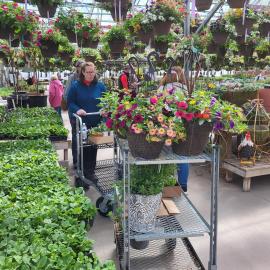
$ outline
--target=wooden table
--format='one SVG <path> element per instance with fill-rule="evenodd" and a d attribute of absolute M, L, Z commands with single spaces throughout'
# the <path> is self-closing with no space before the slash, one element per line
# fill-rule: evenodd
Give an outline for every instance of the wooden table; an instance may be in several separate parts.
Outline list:
<path fill-rule="evenodd" d="M 225 178 L 227 182 L 231 182 L 232 180 L 232 173 L 236 174 L 242 177 L 243 177 L 243 191 L 248 192 L 246 191 L 250 191 L 251 182 L 251 178 L 257 176 L 267 175 L 270 174 L 270 164 L 269 160 L 264 160 L 256 161 L 256 165 L 240 165 L 240 160 L 236 158 L 231 158 L 233 159 L 228 159 L 224 160 L 222 167 L 226 170 L 226 174 Z"/>
<path fill-rule="evenodd" d="M 69 167 L 68 152 L 68 150 L 71 146 L 71 140 L 68 140 L 64 141 L 52 141 L 53 147 L 54 145 L 55 150 L 63 150 L 63 161 L 59 161 L 59 163 L 63 166 L 67 168 Z"/>

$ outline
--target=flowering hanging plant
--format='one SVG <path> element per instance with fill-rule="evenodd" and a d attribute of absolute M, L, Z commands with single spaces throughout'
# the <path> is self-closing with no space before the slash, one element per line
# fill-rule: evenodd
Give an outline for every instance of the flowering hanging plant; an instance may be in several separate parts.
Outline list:
<path fill-rule="evenodd" d="M 42 44 L 49 40 L 54 42 L 55 44 L 59 44 L 64 46 L 65 45 L 69 43 L 67 37 L 63 36 L 58 29 L 54 28 L 49 28 L 49 29 L 41 31 L 38 31 L 37 36 L 37 38 L 39 46 L 40 46 L 44 45 Z"/>
<path fill-rule="evenodd" d="M 198 90 L 199 91 L 194 91 L 191 97 L 187 97 L 183 92 L 178 92 L 172 97 L 171 106 L 172 111 L 177 118 L 182 119 L 187 122 L 194 121 L 198 121 L 200 125 L 201 125 L 207 122 L 213 124 L 214 130 L 224 130 L 239 133 L 244 131 L 248 128 L 244 123 L 245 119 L 246 120 L 241 108 L 228 102 L 217 99 L 214 94 L 210 91 L 206 91 Z"/>
<path fill-rule="evenodd" d="M 169 21 L 173 23 L 180 23 L 183 18 L 184 12 L 185 14 L 185 9 L 183 4 L 181 1 L 169 0 L 156 0 L 153 4 L 147 7 L 144 18 L 142 22 L 142 23 L 146 24 L 157 21 Z"/>
<path fill-rule="evenodd" d="M 19 35 L 23 34 L 27 32 L 31 32 L 37 29 L 38 28 L 39 16 L 34 13 L 30 11 L 26 14 L 24 9 L 23 9 L 16 3 L 4 3 L 0 5 L 0 28 L 1 28 L 5 31 L 11 31 L 9 32 L 16 34 L 14 35 Z"/>
<path fill-rule="evenodd" d="M 62 9 L 61 9 L 58 14 L 58 16 L 55 21 L 55 27 L 59 29 L 60 29 L 61 32 L 66 34 L 66 31 L 71 31 L 75 32 L 75 27 L 77 19 L 76 19 L 78 12 L 75 10 L 70 10 L 66 11 Z"/>
<path fill-rule="evenodd" d="M 142 11 L 132 16 L 133 15 L 128 16 L 128 17 L 124 24 L 125 29 L 126 29 L 132 33 L 138 33 L 139 31 L 148 32 L 152 30 L 153 28 L 151 24 L 152 23 L 145 23 L 144 20 L 145 15 L 144 11 Z"/>
<path fill-rule="evenodd" d="M 107 128 L 117 131 L 118 133 L 129 132 L 137 134 L 142 134 L 146 135 L 146 140 L 150 142 L 157 142 L 164 141 L 166 145 L 170 145 L 175 141 L 183 141 L 185 138 L 185 130 L 183 125 L 181 119 L 177 118 L 166 109 L 167 105 L 163 94 L 154 95 L 150 97 L 146 97 L 140 93 L 136 96 L 129 94 L 125 94 L 121 100 L 118 94 L 113 92 L 107 96 L 107 101 L 103 98 L 100 106 L 106 105 L 103 108 L 103 115 L 107 117 L 106 124 Z M 105 110 L 110 109 L 110 112 Z"/>

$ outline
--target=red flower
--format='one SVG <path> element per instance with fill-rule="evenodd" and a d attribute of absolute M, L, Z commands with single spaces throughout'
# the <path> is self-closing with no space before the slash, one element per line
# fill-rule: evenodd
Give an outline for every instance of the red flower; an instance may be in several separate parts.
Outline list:
<path fill-rule="evenodd" d="M 184 116 L 184 112 L 182 111 L 177 111 L 176 113 L 175 111 L 175 116 L 179 118 L 182 118 Z"/>
<path fill-rule="evenodd" d="M 184 101 L 180 101 L 182 102 L 177 102 L 177 106 L 178 108 L 186 110 L 188 108 L 188 104 Z"/>
<path fill-rule="evenodd" d="M 194 114 L 192 113 L 187 113 L 182 117 L 184 118 L 188 121 L 190 121 L 194 118 Z"/>
<path fill-rule="evenodd" d="M 21 21 L 21 22 L 24 21 L 25 17 L 24 19 L 24 16 L 16 15 L 16 20 Z"/>
<path fill-rule="evenodd" d="M 83 33 L 83 37 L 84 39 L 88 39 L 89 37 L 89 33 L 85 31 Z"/>
<path fill-rule="evenodd" d="M 143 122 L 144 119 L 142 115 L 140 114 L 139 114 L 134 117 L 134 121 L 135 123 L 139 123 Z"/>
<path fill-rule="evenodd" d="M 124 105 L 122 104 L 120 104 L 117 109 L 118 111 L 122 111 L 124 107 Z"/>
<path fill-rule="evenodd" d="M 14 3 L 12 4 L 14 8 L 17 8 L 18 7 L 18 3 Z"/>
<path fill-rule="evenodd" d="M 53 30 L 52 29 L 48 29 L 46 33 L 47 34 L 52 34 L 53 32 Z"/>
<path fill-rule="evenodd" d="M 156 104 L 158 102 L 158 98 L 155 96 L 150 98 L 150 103 L 152 104 Z"/>
<path fill-rule="evenodd" d="M 110 118 L 109 117 L 106 121 L 106 127 L 110 129 L 112 128 L 113 124 L 113 120 Z"/>
<path fill-rule="evenodd" d="M 3 5 L 2 8 L 4 11 L 8 11 L 8 7 L 5 5 Z"/>

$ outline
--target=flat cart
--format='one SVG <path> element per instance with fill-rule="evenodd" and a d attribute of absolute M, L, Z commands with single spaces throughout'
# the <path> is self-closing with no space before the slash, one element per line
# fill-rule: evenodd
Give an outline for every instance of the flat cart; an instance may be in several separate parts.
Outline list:
<path fill-rule="evenodd" d="M 98 160 L 96 164 L 95 173 L 97 177 L 98 181 L 94 183 L 94 182 L 84 176 L 84 166 L 83 162 L 84 158 L 84 148 L 89 147 L 100 149 L 104 149 L 109 148 L 116 149 L 114 142 L 110 143 L 98 144 L 91 143 L 86 140 L 83 140 L 83 136 L 82 124 L 83 126 L 82 118 L 76 114 L 73 114 L 76 120 L 76 133 L 77 155 L 77 166 L 75 174 L 75 187 L 82 187 L 87 190 L 92 185 L 101 195 L 96 202 L 96 206 L 99 212 L 103 216 L 108 216 L 108 213 L 112 211 L 113 207 L 113 198 L 114 190 L 113 185 L 115 181 L 118 177 L 118 173 L 115 165 L 115 161 L 116 155 L 115 150 L 111 159 Z M 101 114 L 98 112 L 91 113 L 87 113 L 86 116 L 95 116 Z"/>

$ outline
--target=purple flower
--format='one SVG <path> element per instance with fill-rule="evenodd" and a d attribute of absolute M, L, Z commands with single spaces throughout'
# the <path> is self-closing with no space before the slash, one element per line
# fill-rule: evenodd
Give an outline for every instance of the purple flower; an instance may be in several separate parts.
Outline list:
<path fill-rule="evenodd" d="M 211 100 L 210 107 L 211 107 L 216 103 L 217 99 L 214 97 L 213 96 Z"/>
<path fill-rule="evenodd" d="M 106 125 L 108 129 L 111 129 L 113 125 L 113 120 L 110 118 L 109 117 L 106 121 Z"/>
<path fill-rule="evenodd" d="M 230 129 L 233 129 L 235 125 L 234 121 L 232 120 L 230 120 Z"/>
<path fill-rule="evenodd" d="M 135 110 L 138 106 L 138 104 L 133 104 L 131 108 L 129 109 L 131 110 Z"/>
<path fill-rule="evenodd" d="M 216 112 L 216 117 L 217 119 L 221 119 L 221 112 Z"/>
<path fill-rule="evenodd" d="M 134 121 L 135 123 L 139 123 L 143 122 L 144 119 L 142 115 L 140 114 L 139 114 L 134 117 Z"/>
<path fill-rule="evenodd" d="M 118 113 L 115 115 L 115 119 L 119 119 L 121 115 Z"/>
<path fill-rule="evenodd" d="M 126 114 L 128 118 L 132 118 L 132 114 L 130 110 L 129 109 L 126 113 Z"/>
<path fill-rule="evenodd" d="M 217 131 L 223 129 L 223 125 L 222 122 L 218 121 L 216 122 L 215 122 L 214 126 L 214 130 Z"/>
<path fill-rule="evenodd" d="M 122 120 L 119 125 L 122 129 L 123 128 L 126 126 L 126 121 L 124 120 Z"/>

